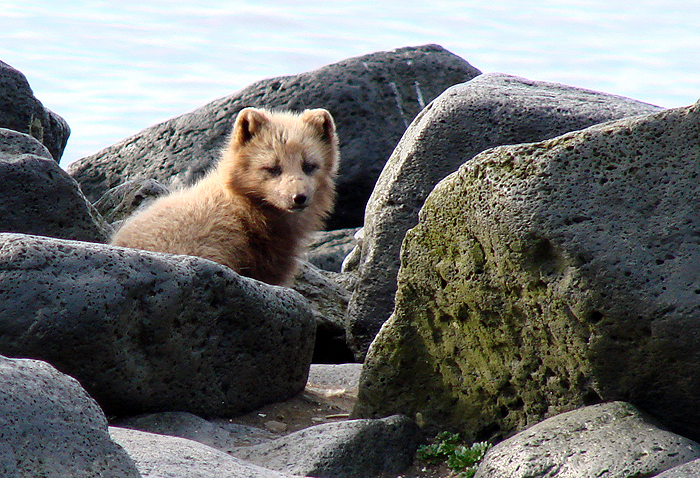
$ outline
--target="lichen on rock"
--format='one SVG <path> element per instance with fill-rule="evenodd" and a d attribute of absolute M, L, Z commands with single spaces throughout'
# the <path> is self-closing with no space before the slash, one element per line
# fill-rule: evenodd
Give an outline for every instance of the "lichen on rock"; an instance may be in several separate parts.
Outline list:
<path fill-rule="evenodd" d="M 555 414 L 602 400 L 627 400 L 692 438 L 700 435 L 698 352 L 695 339 L 700 333 L 700 251 L 697 238 L 700 212 L 692 200 L 698 197 L 700 103 L 690 107 L 607 123 L 539 143 L 500 147 L 480 154 L 438 185 L 421 211 L 419 224 L 407 234 L 403 247 L 396 309 L 372 345 L 365 365 L 356 416 L 379 416 L 395 413 L 418 414 L 432 427 L 458 428 L 475 439 L 505 436 Z"/>

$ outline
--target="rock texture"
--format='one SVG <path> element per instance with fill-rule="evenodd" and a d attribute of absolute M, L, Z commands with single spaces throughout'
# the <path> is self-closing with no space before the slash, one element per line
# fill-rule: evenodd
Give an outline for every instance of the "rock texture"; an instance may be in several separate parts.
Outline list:
<path fill-rule="evenodd" d="M 659 111 L 660 108 L 626 98 L 564 85 L 533 81 L 501 74 L 484 74 L 466 83 L 452 87 L 429 105 L 413 122 L 393 153 L 380 177 L 368 202 L 365 214 L 357 287 L 351 299 L 348 315 L 348 339 L 358 359 L 363 359 L 369 345 L 383 323 L 393 312 L 401 242 L 406 232 L 418 223 L 418 211 L 435 184 L 478 153 L 494 146 L 539 141 L 613 119 Z"/>
<path fill-rule="evenodd" d="M 234 455 L 249 462 L 282 472 L 305 476 L 343 478 L 362 478 L 374 476 L 395 476 L 410 465 L 418 445 L 418 427 L 406 417 L 394 416 L 379 420 L 354 420 L 320 425 L 299 431 L 265 444 L 242 448 L 233 451 Z"/>
<path fill-rule="evenodd" d="M 587 407 L 550 418 L 494 446 L 486 455 L 474 478 L 575 478 L 582 477 L 623 478 L 647 476 L 655 476 L 660 472 L 700 457 L 700 444 L 664 430 L 629 404 L 620 401 Z"/>
<path fill-rule="evenodd" d="M 67 143 L 70 132 L 68 125 L 63 118 L 45 108 L 35 96 L 24 74 L 0 60 L 0 127 L 31 135 L 46 147 L 55 161 L 59 161 Z"/>
<path fill-rule="evenodd" d="M 10 478 L 31 477 L 61 478 L 69 476 L 82 477 L 136 478 L 140 476 L 134 463 L 122 448 L 117 445 L 110 439 L 106 418 L 94 400 L 87 395 L 76 380 L 62 374 L 42 361 L 0 358 L 0 427 L 2 439 L 0 446 L 0 475 Z"/>
<path fill-rule="evenodd" d="M 269 286 L 237 275 L 229 269 L 204 259 L 153 253 L 93 244 L 17 234 L 0 234 L 0 354 L 44 359 L 78 379 L 110 415 L 136 414 L 151 411 L 179 410 L 210 416 L 229 416 L 293 396 L 304 389 L 314 345 L 315 325 L 306 301 L 290 289 Z"/>
<path fill-rule="evenodd" d="M 276 436 L 265 430 L 249 426 L 230 423 L 225 419 L 206 420 L 193 414 L 182 412 L 161 412 L 163 413 L 146 414 L 115 421 L 111 423 L 120 428 L 125 428 L 188 439 L 228 453 L 238 447 L 255 445 L 273 440 Z"/>
<path fill-rule="evenodd" d="M 655 476 L 654 478 L 694 478 L 700 476 L 700 459 L 698 459 L 676 467 L 670 469 L 663 472 Z"/>
<path fill-rule="evenodd" d="M 694 201 L 700 194 L 700 103 L 689 107 L 608 123 L 539 143 L 496 148 L 477 156 L 439 184 L 422 207 L 419 225 L 407 234 L 403 247 L 396 311 L 373 343 L 364 368 L 357 412 L 359 416 L 421 413 L 425 421 L 441 427 L 457 427 L 479 438 L 508 435 L 555 414 L 602 400 L 625 400 L 656 417 L 673 430 L 692 439 L 700 438 L 700 350 L 697 346 L 700 328 L 700 211 Z"/>
<path fill-rule="evenodd" d="M 315 234 L 308 246 L 310 250 L 305 254 L 304 259 L 312 264 L 316 267 L 322 270 L 339 273 L 344 260 L 357 244 L 355 236 L 359 228 L 347 228 L 330 231 L 320 231 Z"/>
<path fill-rule="evenodd" d="M 105 192 L 95 204 L 95 207 L 107 222 L 112 223 L 119 223 L 138 210 L 139 208 L 147 206 L 150 202 L 161 196 L 168 194 L 168 189 L 163 185 L 152 179 L 146 179 L 142 180 L 131 180 L 121 184 Z"/>
<path fill-rule="evenodd" d="M 177 478 L 181 477 L 200 478 L 292 478 L 292 475 L 284 474 L 245 462 L 221 451 L 191 440 L 121 428 L 111 427 L 110 432 L 114 440 L 124 448 L 135 461 L 142 478 Z"/>
<path fill-rule="evenodd" d="M 315 319 L 317 323 L 315 348 L 313 358 L 313 363 L 343 363 L 353 361 L 353 355 L 346 343 L 344 321 L 350 294 L 344 287 L 335 283 L 328 275 L 335 274 L 323 271 L 304 261 L 299 261 L 300 266 L 294 282 L 292 288 L 308 300 Z"/>
<path fill-rule="evenodd" d="M 6 129 L 0 129 L 0 231 L 42 235 L 67 239 L 96 242 L 104 242 L 108 239 L 111 229 L 84 196 L 78 185 L 51 157 L 46 149 L 36 140 L 28 135 Z"/>
<path fill-rule="evenodd" d="M 106 191 L 129 179 L 155 179 L 170 187 L 191 183 L 202 175 L 216 159 L 238 111 L 249 106 L 298 110 L 319 107 L 328 109 L 335 119 L 340 140 L 341 162 L 338 183 L 338 200 L 334 214 L 327 224 L 329 229 L 360 226 L 362 222 L 365 203 L 384 164 L 409 123 L 424 106 L 451 85 L 467 81 L 481 73 L 465 61 L 435 44 L 376 53 L 346 60 L 300 75 L 262 80 L 233 95 L 213 102 L 193 112 L 152 127 L 94 155 L 72 163 L 68 171 L 78 181 L 90 200 L 95 201 Z"/>

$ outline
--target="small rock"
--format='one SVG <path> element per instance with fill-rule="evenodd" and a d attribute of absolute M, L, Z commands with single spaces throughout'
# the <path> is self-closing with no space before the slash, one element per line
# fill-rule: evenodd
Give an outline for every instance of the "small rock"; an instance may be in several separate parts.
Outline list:
<path fill-rule="evenodd" d="M 329 276 L 335 273 L 320 270 L 308 262 L 300 261 L 300 266 L 292 288 L 308 300 L 317 323 L 315 348 L 313 358 L 313 363 L 342 363 L 354 360 L 354 356 L 346 344 L 344 320 L 350 293 L 342 286 L 335 283 Z"/>
<path fill-rule="evenodd" d="M 319 425 L 296 432 L 265 444 L 234 450 L 233 455 L 250 462 L 282 472 L 305 476 L 343 478 L 365 478 L 384 475 L 395 476 L 410 465 L 418 445 L 418 427 L 406 417 L 394 416 L 379 420 L 353 420 Z"/>
<path fill-rule="evenodd" d="M 149 414 L 113 421 L 112 425 L 122 428 L 128 428 L 153 433 L 178 437 L 196 441 L 205 445 L 227 452 L 236 447 L 254 445 L 269 441 L 277 437 L 272 434 L 259 428 L 231 423 L 224 419 L 207 420 L 186 412 L 164 412 L 160 413 Z"/>
<path fill-rule="evenodd" d="M 672 468 L 654 476 L 654 478 L 695 478 L 700 476 L 700 459 L 689 462 Z"/>
<path fill-rule="evenodd" d="M 121 222 L 140 208 L 146 206 L 158 197 L 168 194 L 168 189 L 163 185 L 152 179 L 146 179 L 144 180 L 135 180 L 129 181 L 109 190 L 103 194 L 101 198 L 95 203 L 95 207 L 104 218 L 108 222 L 112 224 Z"/>
<path fill-rule="evenodd" d="M 288 426 L 284 423 L 274 420 L 269 420 L 271 421 L 266 421 L 265 424 L 266 429 L 274 433 L 280 434 L 286 432 L 288 428 Z"/>
<path fill-rule="evenodd" d="M 346 257 L 354 248 L 356 244 L 355 235 L 360 228 L 348 228 L 338 230 L 317 232 L 313 237 L 303 258 L 305 260 L 321 270 L 333 272 L 341 272 L 341 267 L 343 262 Z"/>
<path fill-rule="evenodd" d="M 284 474 L 245 462 L 221 451 L 191 440 L 116 427 L 110 427 L 110 433 L 113 439 L 125 449 L 134 460 L 143 478 L 177 478 L 182 477 L 199 478 L 292 478 L 292 475 Z"/>

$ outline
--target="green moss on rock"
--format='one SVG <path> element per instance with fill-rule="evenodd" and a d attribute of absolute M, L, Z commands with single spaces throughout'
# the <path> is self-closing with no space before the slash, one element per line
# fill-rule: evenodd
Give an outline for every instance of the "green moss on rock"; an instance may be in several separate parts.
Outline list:
<path fill-rule="evenodd" d="M 435 187 L 421 211 L 419 224 L 407 234 L 404 242 L 395 311 L 370 348 L 364 367 L 356 416 L 378 416 L 401 413 L 419 417 L 429 428 L 459 430 L 472 441 L 507 435 L 550 416 L 601 400 L 627 399 L 697 436 L 700 414 L 692 408 L 699 395 L 700 378 L 700 355 L 691 337 L 700 336 L 700 295 L 685 293 L 690 286 L 700 291 L 700 249 L 694 224 L 700 223 L 700 212 L 687 202 L 689 191 L 700 192 L 695 178 L 700 174 L 699 105 L 643 117 L 612 122 L 541 143 L 495 148 L 476 157 Z M 679 340 L 679 326 L 692 335 Z M 678 414 L 681 399 L 685 412 Z"/>

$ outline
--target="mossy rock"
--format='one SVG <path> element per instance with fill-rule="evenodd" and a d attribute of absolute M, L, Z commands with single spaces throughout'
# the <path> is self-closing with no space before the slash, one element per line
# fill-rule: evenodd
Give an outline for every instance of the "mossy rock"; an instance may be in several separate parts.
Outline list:
<path fill-rule="evenodd" d="M 700 103 L 690 107 L 607 123 L 539 143 L 501 147 L 482 153 L 440 183 L 425 202 L 418 225 L 408 233 L 403 244 L 396 309 L 371 346 L 362 377 L 356 416 L 378 416 L 400 413 L 421 418 L 430 429 L 456 429 L 477 440 L 506 436 L 555 414 L 604 400 L 625 400 L 660 418 L 669 426 L 695 439 L 700 435 L 700 353 L 700 210 L 695 202 L 700 192 Z"/>

